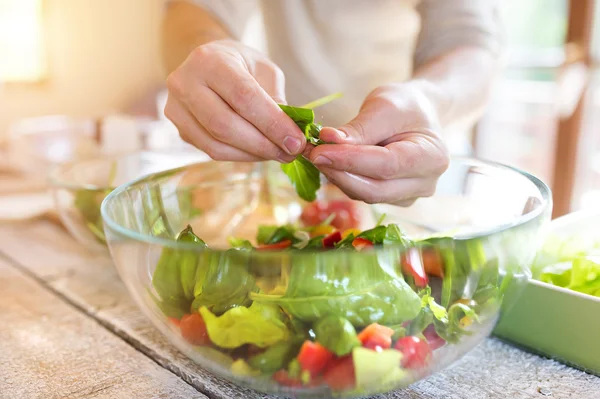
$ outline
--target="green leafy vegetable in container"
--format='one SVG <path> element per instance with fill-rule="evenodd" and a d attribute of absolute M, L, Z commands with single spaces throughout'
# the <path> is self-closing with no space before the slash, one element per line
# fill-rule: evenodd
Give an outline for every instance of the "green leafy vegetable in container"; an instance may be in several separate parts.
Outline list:
<path fill-rule="evenodd" d="M 281 385 L 291 387 L 327 385 L 331 390 L 361 393 L 396 384 L 411 373 L 428 367 L 435 350 L 461 341 L 481 320 L 485 307 L 493 303 L 499 293 L 499 263 L 486 257 L 488 244 L 478 239 L 461 241 L 442 236 L 418 241 L 410 240 L 397 224 L 383 224 L 383 216 L 372 229 L 357 231 L 357 218 L 336 219 L 332 209 L 350 214 L 351 206 L 338 201 L 332 206 L 316 202 L 306 206 L 332 210 L 327 218 L 304 217 L 301 225 L 259 226 L 254 241 L 230 237 L 231 250 L 213 251 L 187 226 L 176 239 L 197 246 L 196 250 L 164 249 L 152 278 L 153 294 L 158 307 L 181 331 L 183 338 L 196 347 L 210 347 L 236 359 L 229 364 L 234 375 L 257 377 L 264 376 Z M 269 261 L 271 251 L 277 251 L 277 264 Z"/>

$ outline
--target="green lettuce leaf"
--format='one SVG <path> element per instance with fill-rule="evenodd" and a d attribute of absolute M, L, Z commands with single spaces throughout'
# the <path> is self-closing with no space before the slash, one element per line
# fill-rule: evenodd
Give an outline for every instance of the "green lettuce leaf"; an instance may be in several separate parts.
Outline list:
<path fill-rule="evenodd" d="M 600 263 L 585 257 L 579 257 L 570 262 L 563 262 L 544 268 L 540 278 L 541 281 L 568 289 L 587 294 L 600 297 Z"/>
<path fill-rule="evenodd" d="M 345 318 L 356 327 L 363 326 L 376 322 L 383 324 L 398 324 L 415 317 L 421 309 L 421 300 L 396 271 L 379 263 L 377 253 L 348 253 L 330 252 L 325 254 L 306 254 L 293 259 L 290 272 L 288 285 L 284 295 L 250 294 L 251 299 L 256 302 L 277 304 L 283 308 L 286 312 L 304 322 L 315 322 L 326 316 L 333 315 Z"/>
<path fill-rule="evenodd" d="M 249 307 L 236 307 L 229 310 L 220 316 L 216 316 L 207 307 L 201 307 L 199 311 L 206 325 L 209 337 L 214 344 L 222 348 L 233 349 L 249 343 L 264 348 L 286 340 L 289 336 L 289 331 L 282 319 L 283 315 L 276 306 L 254 303 Z"/>

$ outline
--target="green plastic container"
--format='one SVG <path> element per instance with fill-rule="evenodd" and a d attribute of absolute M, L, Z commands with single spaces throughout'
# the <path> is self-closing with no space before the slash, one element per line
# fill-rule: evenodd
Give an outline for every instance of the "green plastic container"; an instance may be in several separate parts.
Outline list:
<path fill-rule="evenodd" d="M 497 337 L 534 352 L 596 375 L 600 376 L 600 298 L 558 287 L 535 280 L 530 280 L 516 301 L 502 316 L 494 332 Z M 556 236 L 563 238 L 584 237 L 591 243 L 600 241 L 600 214 L 574 213 L 554 220 L 550 225 L 549 237 Z"/>

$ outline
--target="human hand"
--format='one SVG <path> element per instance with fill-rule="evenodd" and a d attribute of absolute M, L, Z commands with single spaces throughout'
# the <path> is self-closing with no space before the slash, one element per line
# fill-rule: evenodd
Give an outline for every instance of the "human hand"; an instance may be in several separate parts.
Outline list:
<path fill-rule="evenodd" d="M 285 103 L 285 81 L 283 72 L 263 54 L 238 42 L 229 40 L 211 42 L 196 48 L 181 66 L 170 75 L 167 81 L 169 95 L 164 113 L 177 127 L 182 138 L 187 142 L 206 152 L 212 159 L 227 161 L 252 161 L 273 160 L 288 163 L 304 150 L 306 143 L 304 135 L 292 120 L 279 107 L 276 103 Z"/>
<path fill-rule="evenodd" d="M 447 149 L 439 134 L 440 126 L 435 105 L 419 82 L 384 85 L 373 91 L 365 100 L 357 117 L 347 124 L 339 128 L 324 127 L 321 131 L 321 139 L 335 144 L 326 144 L 307 150 L 308 157 L 329 180 L 352 198 L 370 203 L 386 203 L 408 206 L 418 198 L 433 195 L 439 177 L 449 166 L 449 157 Z"/>

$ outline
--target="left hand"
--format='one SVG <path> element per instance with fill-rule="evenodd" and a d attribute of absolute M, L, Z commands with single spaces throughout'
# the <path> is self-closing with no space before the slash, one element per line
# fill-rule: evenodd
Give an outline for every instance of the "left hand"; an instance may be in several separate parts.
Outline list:
<path fill-rule="evenodd" d="M 331 145 L 321 145 L 310 150 L 308 157 L 327 178 L 351 198 L 369 203 L 388 203 L 403 206 L 410 206 L 418 197 L 427 197 L 434 194 L 438 178 L 448 168 L 449 162 L 448 150 L 439 134 L 441 128 L 435 103 L 426 95 L 419 82 L 409 82 L 382 86 L 373 91 L 365 100 L 357 117 L 340 128 L 323 127 L 320 137 L 327 142 L 336 143 Z"/>

